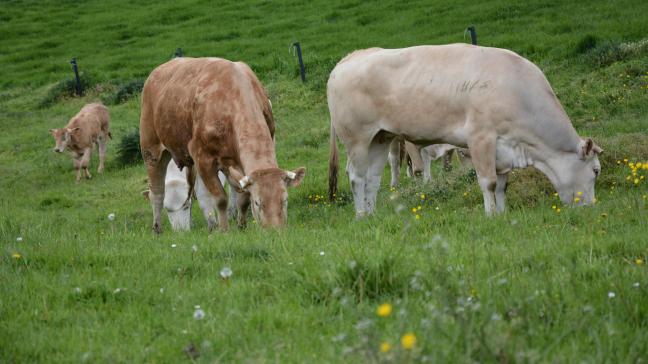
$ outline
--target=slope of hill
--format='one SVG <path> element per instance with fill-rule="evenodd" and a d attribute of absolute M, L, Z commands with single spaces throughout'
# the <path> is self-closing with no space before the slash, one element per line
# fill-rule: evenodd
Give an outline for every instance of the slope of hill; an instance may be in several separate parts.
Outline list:
<path fill-rule="evenodd" d="M 648 162 L 648 3 L 637 1 L 491 1 L 487 2 L 397 1 L 228 1 L 221 4 L 204 1 L 147 2 L 145 1 L 4 1 L 0 11 L 0 276 L 0 361 L 5 362 L 232 362 L 511 362 L 639 362 L 648 350 L 648 246 L 646 238 L 648 196 L 647 169 L 629 163 Z M 545 177 L 531 170 L 513 173 L 508 194 L 510 210 L 502 216 L 486 219 L 473 171 L 456 163 L 452 173 L 434 167 L 435 181 L 427 186 L 408 179 L 392 194 L 384 177 L 376 216 L 355 222 L 348 183 L 342 181 L 340 203 L 325 203 L 329 124 L 325 90 L 326 77 L 337 61 L 352 50 L 373 46 L 388 47 L 467 42 L 466 25 L 476 24 L 479 44 L 511 49 L 537 63 L 543 69 L 580 134 L 592 136 L 606 151 L 602 158 L 603 172 L 597 183 L 598 204 L 590 208 L 561 207 Z M 249 63 L 270 92 L 277 123 L 277 155 L 283 168 L 307 167 L 304 184 L 289 193 L 289 229 L 265 232 L 252 225 L 247 230 L 208 234 L 197 208 L 191 233 L 172 233 L 166 221 L 164 234 L 156 238 L 150 231 L 151 209 L 138 193 L 146 187 L 143 165 L 122 165 L 117 158 L 117 143 L 138 128 L 140 84 L 154 67 L 171 58 L 178 47 L 188 56 L 217 56 Z M 52 153 L 53 143 L 47 129 L 63 126 L 85 103 L 97 100 L 110 102 L 113 135 L 105 174 L 75 185 L 70 158 Z M 87 93 L 81 98 L 69 96 L 70 58 L 77 57 Z M 302 85 L 291 43 L 302 42 L 308 81 Z M 389 302 L 394 311 L 386 317 L 376 316 L 377 305 Z M 404 348 L 400 339 L 409 332 L 418 338 L 412 348 Z M 220 278 L 224 266 L 233 269 L 231 278 Z M 193 319 L 200 309 L 205 318 Z"/>

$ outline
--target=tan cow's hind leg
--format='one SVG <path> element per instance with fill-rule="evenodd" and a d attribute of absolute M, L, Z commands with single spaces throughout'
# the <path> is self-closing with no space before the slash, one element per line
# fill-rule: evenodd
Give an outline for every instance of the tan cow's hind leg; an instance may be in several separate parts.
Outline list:
<path fill-rule="evenodd" d="M 469 142 L 468 144 L 473 163 L 483 195 L 485 212 L 489 216 L 493 215 L 496 211 L 495 192 L 497 183 L 496 166 L 496 139 L 494 135 L 476 134 Z"/>
<path fill-rule="evenodd" d="M 153 224 L 152 229 L 157 234 L 162 233 L 161 224 L 161 212 L 163 207 L 165 192 L 165 179 L 168 162 L 171 158 L 170 153 L 162 149 L 162 145 L 155 145 L 141 151 L 146 165 L 149 182 L 149 198 L 153 212 Z"/>
<path fill-rule="evenodd" d="M 97 172 L 99 173 L 103 173 L 104 169 L 104 165 L 106 149 L 107 138 L 103 135 L 99 135 L 97 145 L 98 143 L 99 164 Z"/>
<path fill-rule="evenodd" d="M 195 160 L 197 159 L 198 174 L 199 174 L 205 186 L 215 200 L 218 214 L 219 226 L 220 230 L 224 232 L 228 230 L 228 224 L 227 209 L 228 201 L 223 187 L 218 177 L 218 172 L 211 158 L 200 158 L 202 157 L 194 158 L 201 155 L 198 153 L 191 153 Z M 190 151 L 193 145 L 190 142 Z"/>

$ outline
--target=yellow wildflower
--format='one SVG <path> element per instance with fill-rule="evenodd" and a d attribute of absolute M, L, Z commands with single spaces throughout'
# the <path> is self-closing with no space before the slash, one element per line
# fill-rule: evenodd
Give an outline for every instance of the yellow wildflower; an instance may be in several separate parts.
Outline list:
<path fill-rule="evenodd" d="M 411 209 L 412 213 L 416 213 L 417 211 L 416 207 L 414 207 Z"/>
<path fill-rule="evenodd" d="M 558 207 L 556 210 L 556 213 L 560 213 L 561 211 L 560 207 L 559 209 Z"/>
<path fill-rule="evenodd" d="M 558 195 L 558 193 L 556 192 L 552 195 L 555 197 L 559 196 Z"/>
<path fill-rule="evenodd" d="M 413 349 L 416 344 L 416 337 L 414 333 L 407 333 L 401 337 L 401 345 L 404 349 L 408 350 Z"/>
<path fill-rule="evenodd" d="M 20 259 L 22 257 L 20 253 L 16 252 L 15 251 L 12 255 L 13 258 L 16 259 Z"/>
<path fill-rule="evenodd" d="M 552 209 L 556 210 L 557 208 L 557 206 L 556 205 L 552 205 Z"/>
<path fill-rule="evenodd" d="M 419 220 L 420 219 L 420 215 L 418 214 L 416 214 L 415 217 L 416 220 Z"/>
<path fill-rule="evenodd" d="M 576 203 L 580 201 L 580 198 L 579 197 L 575 197 L 574 199 L 574 203 L 575 201 Z"/>
<path fill-rule="evenodd" d="M 583 192 L 582 191 L 578 191 L 577 194 L 577 196 L 582 196 L 583 194 Z"/>
<path fill-rule="evenodd" d="M 422 193 L 420 196 L 421 199 L 425 199 L 425 194 Z"/>
<path fill-rule="evenodd" d="M 464 197 L 468 196 L 469 193 L 468 192 L 464 192 L 463 195 Z"/>
<path fill-rule="evenodd" d="M 637 178 L 634 179 L 634 184 L 638 184 L 639 183 L 639 179 Z"/>
<path fill-rule="evenodd" d="M 423 208 L 420 206 L 421 205 L 417 206 L 417 210 L 421 210 Z"/>
<path fill-rule="evenodd" d="M 377 308 L 376 313 L 379 317 L 386 317 L 390 315 L 392 311 L 392 305 L 388 303 L 383 303 L 385 304 L 382 304 Z"/>
<path fill-rule="evenodd" d="M 391 345 L 389 343 L 385 342 L 382 342 L 380 346 L 380 350 L 382 353 L 386 353 L 390 351 L 391 349 Z"/>
<path fill-rule="evenodd" d="M 638 265 L 643 265 L 644 261 L 641 259 L 639 258 L 635 260 L 635 263 Z"/>

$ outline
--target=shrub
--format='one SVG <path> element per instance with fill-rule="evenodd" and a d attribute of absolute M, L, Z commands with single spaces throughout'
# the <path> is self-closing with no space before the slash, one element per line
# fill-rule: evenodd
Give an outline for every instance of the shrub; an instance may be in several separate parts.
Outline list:
<path fill-rule="evenodd" d="M 45 108 L 49 107 L 61 99 L 67 97 L 72 97 L 76 96 L 76 80 L 73 78 L 69 78 L 59 82 L 53 86 L 39 104 L 39 108 Z M 80 72 L 79 77 L 82 91 L 85 92 L 96 84 L 96 79 L 90 74 L 86 72 Z"/>
<path fill-rule="evenodd" d="M 130 132 L 125 134 L 121 139 L 117 148 L 117 161 L 120 166 L 125 166 L 137 163 L 142 160 L 140 149 L 140 137 L 138 128 Z"/>
<path fill-rule="evenodd" d="M 134 95 L 138 94 L 142 91 L 145 80 L 143 79 L 134 79 L 119 83 L 115 92 L 106 96 L 102 97 L 102 101 L 107 104 L 111 104 L 113 105 L 122 103 L 126 101 Z"/>

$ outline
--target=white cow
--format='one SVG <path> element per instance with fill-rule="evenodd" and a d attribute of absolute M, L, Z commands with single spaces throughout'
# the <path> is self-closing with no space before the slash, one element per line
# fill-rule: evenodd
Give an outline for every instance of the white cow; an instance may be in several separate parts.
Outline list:
<path fill-rule="evenodd" d="M 594 184 L 601 167 L 597 156 L 603 151 L 589 138 L 583 140 L 579 137 L 541 70 L 531 62 L 508 50 L 461 44 L 438 46 L 423 46 L 401 49 L 385 49 L 375 48 L 353 52 L 338 63 L 328 79 L 327 96 L 331 119 L 331 157 L 329 165 L 329 192 L 331 196 L 336 192 L 338 163 L 336 135 L 346 147 L 349 175 L 357 217 L 373 212 L 382 174 L 391 141 L 398 136 L 420 145 L 447 143 L 469 149 L 483 195 L 486 215 L 504 211 L 507 174 L 512 169 L 534 166 L 548 177 L 564 203 L 590 204 L 595 200 Z"/>
<path fill-rule="evenodd" d="M 214 216 L 217 201 L 208 191 L 199 175 L 186 166 L 183 172 L 178 167 L 172 159 L 168 164 L 165 179 L 165 193 L 163 206 L 167 213 L 171 226 L 174 231 L 190 231 L 191 219 L 192 195 L 195 195 L 206 221 L 209 221 L 210 216 Z M 229 214 L 232 218 L 236 213 L 236 193 L 230 192 Z M 226 185 L 226 180 L 223 174 L 219 172 L 219 178 L 222 185 Z M 148 200 L 149 194 L 149 190 L 147 190 L 142 193 Z"/>

